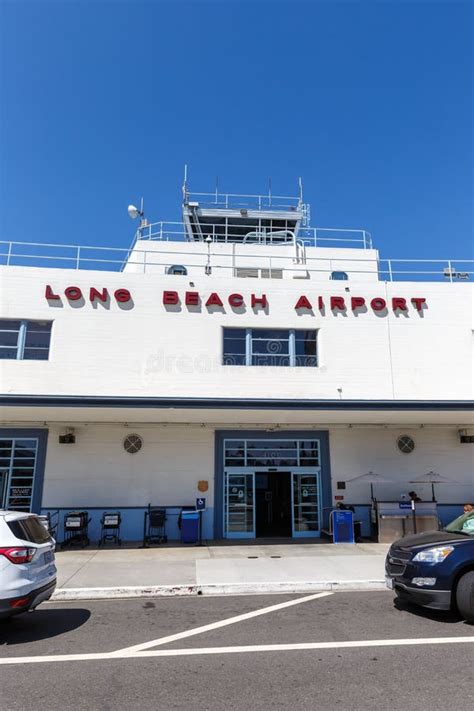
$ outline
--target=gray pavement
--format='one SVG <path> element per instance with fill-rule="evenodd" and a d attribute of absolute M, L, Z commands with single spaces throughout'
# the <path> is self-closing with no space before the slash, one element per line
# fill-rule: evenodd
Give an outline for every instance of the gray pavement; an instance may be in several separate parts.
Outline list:
<path fill-rule="evenodd" d="M 326 584 L 382 584 L 384 577 L 384 561 L 388 546 L 384 544 L 303 544 L 244 545 L 162 546 L 147 549 L 131 548 L 86 549 L 58 551 L 57 556 L 59 594 L 72 596 L 72 590 L 92 590 L 116 588 L 124 596 L 123 588 L 172 587 L 176 589 L 197 589 L 201 592 L 229 592 L 243 590 L 276 592 L 283 588 L 295 592 Z"/>
<path fill-rule="evenodd" d="M 175 709 L 231 710 L 268 709 L 368 710 L 402 708 L 408 711 L 457 707 L 470 708 L 474 701 L 471 681 L 474 646 L 474 628 L 452 614 L 395 605 L 391 592 L 342 592 L 320 596 L 277 595 L 162 598 L 155 600 L 125 600 L 70 603 L 47 603 L 31 615 L 20 616 L 0 626 L 0 706 L 7 711 L 26 711 L 59 706 L 67 711 Z M 129 656 L 114 657 L 110 653 L 151 642 L 148 650 L 135 652 Z M 56 654 L 55 661 L 37 662 L 37 658 L 47 659 Z M 183 633 L 185 638 L 162 641 Z M 100 654 L 96 660 L 86 656 L 92 653 Z M 199 634 L 192 634 L 197 627 L 205 627 Z M 162 656 L 145 656 L 158 650 Z M 333 647 L 309 647 L 330 643 Z M 307 645 L 303 650 L 290 645 Z"/>

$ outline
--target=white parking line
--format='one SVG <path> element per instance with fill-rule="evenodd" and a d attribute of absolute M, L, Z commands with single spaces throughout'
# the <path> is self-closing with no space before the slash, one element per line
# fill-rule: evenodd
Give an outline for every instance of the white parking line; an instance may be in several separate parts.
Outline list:
<path fill-rule="evenodd" d="M 145 650 L 157 646 L 173 642 L 210 631 L 251 619 L 256 617 L 310 601 L 331 595 L 331 592 L 322 592 L 266 607 L 247 613 L 236 616 L 178 633 L 115 651 L 113 655 L 122 655 L 126 653 L 132 654 L 136 652 Z"/>
<path fill-rule="evenodd" d="M 474 636 L 456 637 L 368 640 L 333 642 L 262 645 L 219 647 L 151 650 L 131 653 L 126 651 L 122 652 L 60 655 L 0 658 L 0 665 L 15 665 L 43 663 L 106 660 L 111 661 L 121 659 L 147 659 L 155 657 L 165 657 L 211 655 L 236 654 L 262 652 L 280 652 L 314 650 L 349 649 L 362 648 L 457 644 L 474 644 Z"/>

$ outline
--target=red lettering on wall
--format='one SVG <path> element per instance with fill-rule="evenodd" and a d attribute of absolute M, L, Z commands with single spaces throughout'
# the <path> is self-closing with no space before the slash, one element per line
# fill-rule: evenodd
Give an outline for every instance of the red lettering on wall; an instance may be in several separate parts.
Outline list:
<path fill-rule="evenodd" d="M 233 307 L 241 307 L 243 304 L 243 296 L 240 294 L 234 293 L 229 296 L 228 301 L 230 306 Z"/>
<path fill-rule="evenodd" d="M 108 289 L 104 288 L 100 291 L 94 287 L 90 287 L 89 297 L 91 302 L 93 302 L 97 299 L 105 303 L 108 299 Z"/>
<path fill-rule="evenodd" d="M 191 292 L 187 291 L 186 293 L 185 291 L 185 304 L 187 305 L 194 306 L 198 306 L 200 302 L 199 292 Z"/>
<path fill-rule="evenodd" d="M 312 310 L 312 305 L 308 298 L 304 295 L 300 296 L 295 306 L 295 309 L 303 309 L 301 308 Z"/>
<path fill-rule="evenodd" d="M 130 291 L 127 289 L 121 288 L 116 290 L 115 289 L 114 295 L 115 299 L 119 302 L 122 303 L 126 303 L 130 301 L 132 299 Z"/>
<path fill-rule="evenodd" d="M 373 310 L 376 311 L 383 311 L 386 307 L 386 302 L 383 298 L 377 297 L 372 299 L 370 303 Z"/>
<path fill-rule="evenodd" d="M 267 306 L 267 298 L 265 294 L 264 293 L 261 297 L 257 297 L 254 293 L 251 296 L 251 305 L 253 309 L 257 306 L 261 306 L 264 310 Z"/>
<path fill-rule="evenodd" d="M 330 306 L 332 310 L 334 309 L 338 309 L 342 310 L 346 309 L 345 301 L 344 297 L 335 296 L 331 296 L 333 297 L 330 297 Z"/>
<path fill-rule="evenodd" d="M 420 311 L 423 309 L 423 304 L 425 304 L 426 300 L 426 298 L 420 297 L 415 297 L 411 299 L 411 300 L 417 310 Z"/>
<path fill-rule="evenodd" d="M 206 302 L 206 306 L 216 306 L 223 307 L 223 303 L 221 299 L 217 293 L 213 292 L 211 294 Z"/>
<path fill-rule="evenodd" d="M 365 298 L 361 297 L 356 297 L 356 296 L 351 298 L 351 306 L 352 310 L 365 306 Z"/>
<path fill-rule="evenodd" d="M 163 304 L 168 305 L 175 305 L 179 304 L 179 299 L 178 292 L 174 291 L 164 291 L 163 294 Z"/>
<path fill-rule="evenodd" d="M 47 284 L 45 291 L 45 298 L 49 300 L 60 300 L 60 295 L 54 293 L 51 286 Z"/>
<path fill-rule="evenodd" d="M 65 295 L 68 300 L 73 301 L 80 300 L 82 297 L 82 292 L 80 288 L 75 286 L 70 286 L 65 289 Z"/>
<path fill-rule="evenodd" d="M 324 308 L 324 303 L 323 298 L 322 296 L 318 296 L 318 308 L 319 310 L 323 310 Z"/>
<path fill-rule="evenodd" d="M 398 309 L 403 310 L 407 310 L 407 303 L 405 298 L 399 297 L 393 297 L 392 300 L 392 306 L 393 310 L 397 310 Z"/>

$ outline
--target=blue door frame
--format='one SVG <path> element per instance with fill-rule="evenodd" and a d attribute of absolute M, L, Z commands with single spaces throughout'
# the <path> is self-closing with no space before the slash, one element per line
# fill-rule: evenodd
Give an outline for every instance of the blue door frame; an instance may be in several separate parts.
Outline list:
<path fill-rule="evenodd" d="M 280 429 L 275 432 L 266 432 L 262 430 L 217 430 L 215 434 L 215 479 L 214 522 L 214 538 L 219 539 L 224 537 L 223 519 L 224 515 L 223 503 L 224 499 L 224 439 L 244 439 L 258 438 L 262 440 L 295 439 L 306 439 L 310 438 L 319 440 L 320 445 L 321 485 L 322 493 L 321 502 L 323 514 L 323 527 L 326 522 L 324 512 L 330 510 L 332 503 L 332 494 L 329 449 L 329 432 L 324 430 L 302 430 Z"/>
<path fill-rule="evenodd" d="M 48 433 L 48 429 L 16 428 L 0 428 L 0 438 L 6 439 L 13 438 L 38 439 L 38 446 L 34 477 L 33 496 L 31 506 L 31 511 L 35 513 L 41 513 L 45 467 Z"/>

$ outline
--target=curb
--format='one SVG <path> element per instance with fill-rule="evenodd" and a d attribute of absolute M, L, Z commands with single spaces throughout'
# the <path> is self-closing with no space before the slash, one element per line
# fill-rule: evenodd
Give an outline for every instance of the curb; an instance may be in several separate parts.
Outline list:
<path fill-rule="evenodd" d="M 248 583 L 194 584 L 180 585 L 144 586 L 126 586 L 91 588 L 60 588 L 56 590 L 50 600 L 54 602 L 64 602 L 69 601 L 167 597 L 171 596 L 232 595 L 256 594 L 271 593 L 301 593 L 329 591 L 371 591 L 386 590 L 385 580 L 358 580 L 356 581 L 319 581 Z"/>

